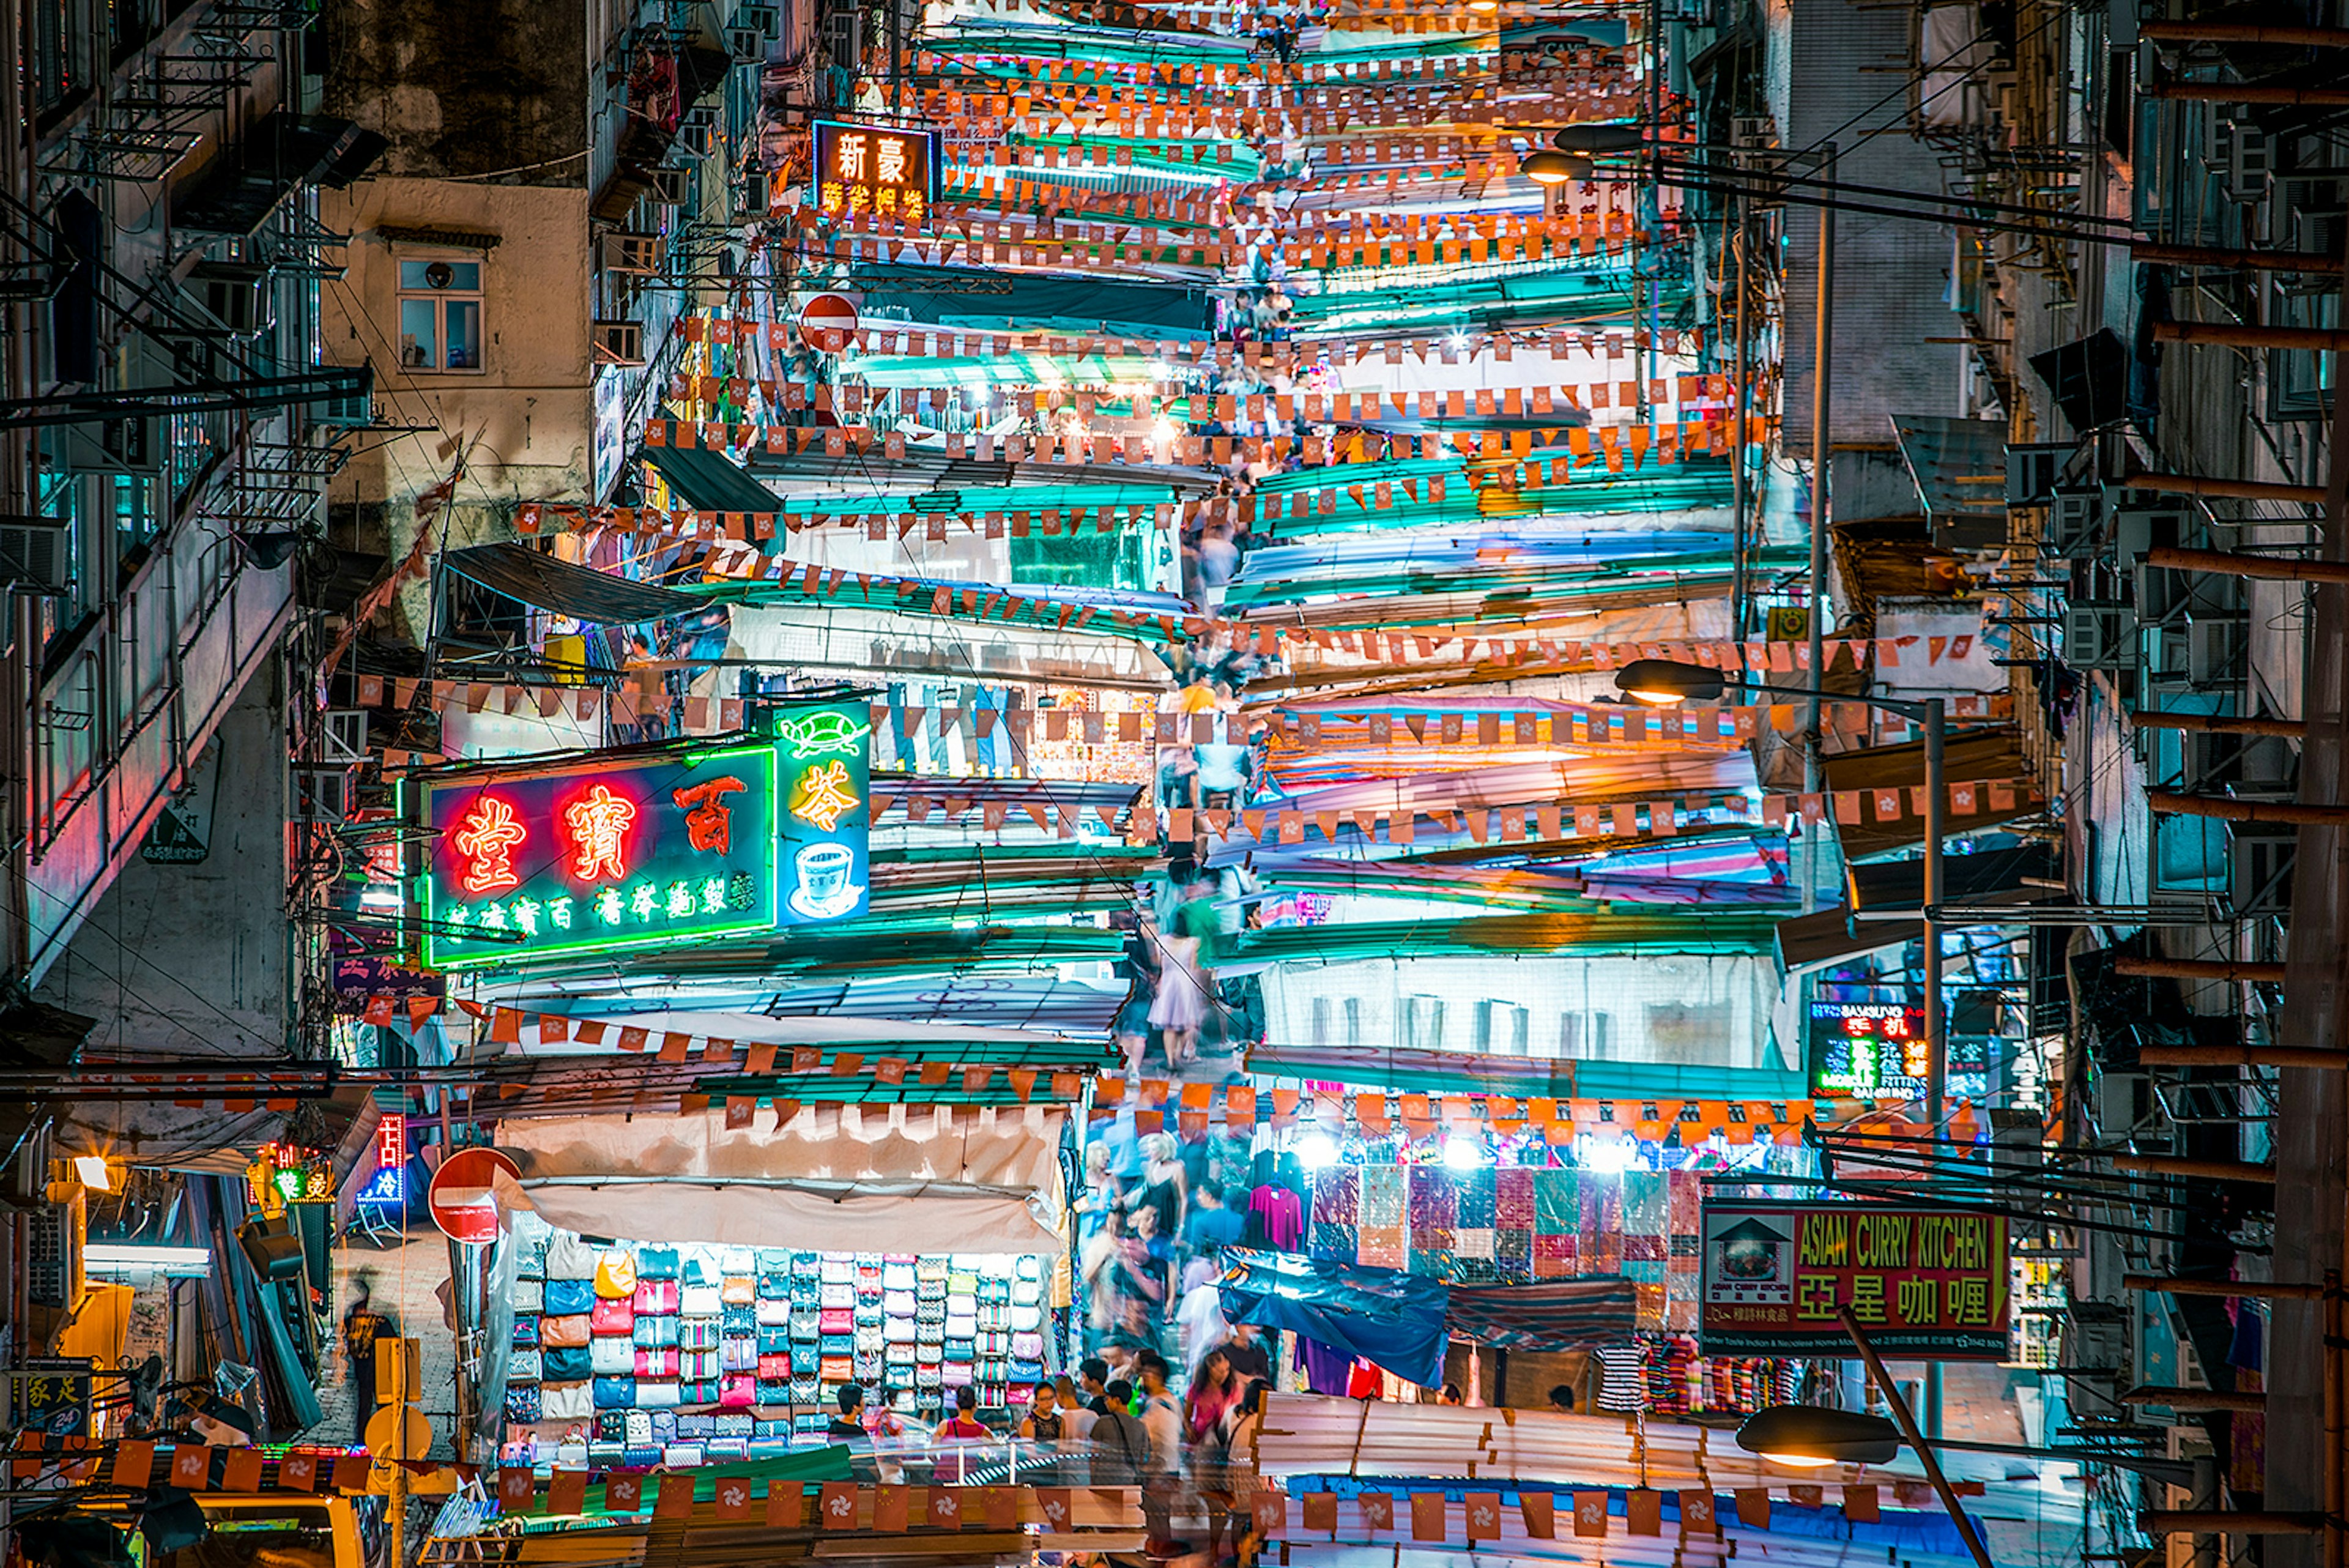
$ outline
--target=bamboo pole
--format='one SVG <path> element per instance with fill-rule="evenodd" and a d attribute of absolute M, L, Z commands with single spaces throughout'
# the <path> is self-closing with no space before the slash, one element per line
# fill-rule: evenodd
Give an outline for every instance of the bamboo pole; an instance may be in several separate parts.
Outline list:
<path fill-rule="evenodd" d="M 2195 816 L 2228 821 L 2303 826 L 2349 826 L 2349 807 L 2286 802 L 2255 801 L 2189 794 L 2167 791 L 2148 791 L 2148 806 L 2154 814 Z"/>
<path fill-rule="evenodd" d="M 2153 340 L 2188 345 L 2221 346 L 2261 349 L 2302 349 L 2335 353 L 2349 348 L 2349 331 L 2329 328 L 2277 327 L 2251 324 L 2172 321 L 2153 324 Z M 2329 92 L 2328 102 L 2349 107 L 2349 90 Z M 2230 101 L 2244 101 L 2239 92 L 2230 96 Z"/>
<path fill-rule="evenodd" d="M 2213 1159 L 2160 1155 L 2116 1155 L 2109 1160 L 2116 1170 L 2136 1174 L 2195 1177 L 2273 1185 L 2277 1178 L 2272 1165 L 2234 1160 Z"/>
<path fill-rule="evenodd" d="M 2327 107 L 2349 106 L 2349 89 L 2324 88 L 2302 88 L 2234 81 L 2147 81 L 2137 88 L 2140 96 L 2155 99 Z"/>
<path fill-rule="evenodd" d="M 2286 1535 L 2313 1535 L 2324 1528 L 2324 1515 L 2315 1511 L 2306 1512 L 2149 1510 L 2139 1512 L 2140 1524 L 2149 1533 L 2212 1533 Z"/>
<path fill-rule="evenodd" d="M 2116 961 L 2115 973 L 2128 977 L 2256 982 L 2282 982 L 2285 977 L 2285 965 L 2281 962 L 2189 960 L 2156 958 L 2136 959 L 2126 958 Z"/>
<path fill-rule="evenodd" d="M 2349 28 L 2326 26 L 2257 24 L 2223 21 L 2142 21 L 2137 26 L 2138 36 L 2155 43 L 2240 43 L 2313 47 L 2349 47 Z"/>
<path fill-rule="evenodd" d="M 1964 1511 L 1940 1468 L 1932 1445 L 1925 1438 L 1908 1406 L 1876 1350 L 1865 1335 L 1852 1309 L 1846 1305 L 1837 1314 L 1877 1382 L 1908 1444 L 1916 1455 L 1978 1568 L 1993 1568 L 1992 1562 L 1972 1521 Z"/>
<path fill-rule="evenodd" d="M 2123 1289 L 2143 1292 L 2162 1292 L 2169 1294 L 2280 1300 L 2310 1300 L 2324 1298 L 2332 1287 L 2308 1282 L 2225 1281 L 2134 1274 L 2124 1274 Z"/>
<path fill-rule="evenodd" d="M 2230 1045 L 2147 1045 L 2139 1051 L 2141 1064 L 2150 1066 L 2236 1066 L 2253 1065 L 2308 1068 L 2322 1070 L 2349 1068 L 2349 1051 L 2314 1047 Z"/>
<path fill-rule="evenodd" d="M 2268 717 L 2240 717 L 2147 710 L 2132 711 L 2129 721 L 2137 727 L 2174 730 L 2201 733 L 2252 735 L 2299 738 L 2306 733 L 2303 721 Z"/>
<path fill-rule="evenodd" d="M 2122 1396 L 2122 1403 L 2141 1406 L 2163 1406 L 2179 1411 L 2223 1411 L 2260 1413 L 2265 1410 L 2265 1395 L 2261 1392 L 2240 1392 L 2165 1386 L 2138 1386 Z"/>
<path fill-rule="evenodd" d="M 2178 266 L 2203 266 L 2287 272 L 2334 270 L 2340 264 L 2340 258 L 2309 253 L 2287 251 L 2250 251 L 2225 248 L 2158 244 L 2152 242 L 2131 242 L 2132 255 L 2140 263 Z"/>
<path fill-rule="evenodd" d="M 2262 579 L 2349 585 L 2349 563 L 2271 556 L 2242 553 L 2157 545 L 2147 551 L 2142 560 L 2148 566 Z"/>
<path fill-rule="evenodd" d="M 2127 486 L 2164 493 L 2179 493 L 2234 499 L 2268 500 L 2322 505 L 2324 494 L 2323 487 L 2260 481 L 2143 472 L 2127 477 Z M 2251 266 L 2273 266 L 2280 261 L 2292 259 L 2289 255 L 2272 252 L 2261 253 L 2212 252 L 2210 255 L 2240 255 L 2246 258 L 2240 265 Z M 2330 266 L 2335 264 L 2332 258 L 2301 258 Z M 2141 261 L 2149 259 L 2141 249 L 2136 258 Z"/>

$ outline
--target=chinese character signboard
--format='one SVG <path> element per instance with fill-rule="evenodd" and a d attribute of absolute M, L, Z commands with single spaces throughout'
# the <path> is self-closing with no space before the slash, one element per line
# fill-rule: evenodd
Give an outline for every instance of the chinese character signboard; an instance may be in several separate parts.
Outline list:
<path fill-rule="evenodd" d="M 34 1357 L 8 1370 L 15 1386 L 13 1401 L 18 1426 L 26 1432 L 58 1436 L 84 1436 L 91 1432 L 93 1359 L 87 1357 Z"/>
<path fill-rule="evenodd" d="M 939 199 L 941 173 L 940 138 L 936 131 L 865 124 L 818 120 L 814 126 L 817 204 L 823 212 L 833 215 L 892 217 L 920 224 Z"/>
<path fill-rule="evenodd" d="M 419 810 L 429 838 L 419 899 L 425 968 L 448 969 L 717 939 L 861 915 L 867 908 L 869 722 L 864 704 L 789 709 L 776 719 L 773 741 L 622 755 L 548 768 L 475 773 L 423 784 Z"/>
<path fill-rule="evenodd" d="M 1854 1203 L 1707 1202 L 1702 1209 L 1701 1343 L 1705 1355 L 1847 1355 L 1852 1345 L 1839 1313 L 1848 1306 L 1871 1343 L 1886 1355 L 1930 1359 L 2005 1359 L 2009 1346 L 2008 1240 L 2004 1217 L 1971 1210 Z"/>
<path fill-rule="evenodd" d="M 1808 1045 L 1810 1090 L 1815 1096 L 1840 1096 L 1863 1099 L 1923 1099 L 1928 1067 L 1925 1012 L 1921 1005 L 1900 1003 L 1814 1002 L 1810 1004 Z"/>

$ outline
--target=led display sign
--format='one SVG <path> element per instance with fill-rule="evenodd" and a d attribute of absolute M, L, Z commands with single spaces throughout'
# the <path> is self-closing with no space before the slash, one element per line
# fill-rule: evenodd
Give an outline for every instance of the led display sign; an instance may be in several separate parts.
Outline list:
<path fill-rule="evenodd" d="M 1929 1063 L 1925 1009 L 1917 1003 L 1814 1002 L 1810 1005 L 1807 1052 L 1811 1095 L 1871 1100 L 1922 1100 L 1927 1096 Z M 1944 1041 L 1945 1093 L 1951 1096 L 1981 1097 L 1988 1093 L 1990 1078 L 1990 1041 L 1980 1036 L 1956 1036 Z"/>
<path fill-rule="evenodd" d="M 425 967 L 447 969 L 702 940 L 855 916 L 867 909 L 866 836 L 870 725 L 863 704 L 789 709 L 775 720 L 772 741 L 665 750 L 538 769 L 477 772 L 423 784 L 419 805 L 428 841 L 418 900 Z"/>
<path fill-rule="evenodd" d="M 817 206 L 828 215 L 895 217 L 911 223 L 920 223 L 940 198 L 941 140 L 936 131 L 860 123 L 817 121 L 814 126 Z"/>

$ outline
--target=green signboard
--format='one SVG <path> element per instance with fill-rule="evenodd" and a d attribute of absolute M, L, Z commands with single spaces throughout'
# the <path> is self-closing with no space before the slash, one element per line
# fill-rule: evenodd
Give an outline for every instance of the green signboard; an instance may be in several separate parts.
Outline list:
<path fill-rule="evenodd" d="M 427 969 L 529 962 L 617 950 L 708 940 L 854 916 L 867 909 L 868 722 L 862 703 L 787 710 L 774 721 L 774 740 L 680 746 L 530 769 L 471 770 L 422 784 L 418 808 L 428 838 L 417 899 Z"/>

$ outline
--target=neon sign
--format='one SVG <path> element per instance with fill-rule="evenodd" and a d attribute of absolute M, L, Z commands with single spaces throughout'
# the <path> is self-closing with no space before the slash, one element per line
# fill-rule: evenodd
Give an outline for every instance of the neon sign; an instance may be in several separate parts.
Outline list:
<path fill-rule="evenodd" d="M 565 806 L 562 818 L 568 828 L 574 855 L 573 876 L 582 882 L 595 882 L 606 868 L 614 878 L 625 878 L 629 872 L 626 860 L 626 836 L 637 815 L 634 804 L 613 794 L 606 785 L 596 783 L 585 795 Z"/>
<path fill-rule="evenodd" d="M 485 794 L 467 815 L 452 839 L 453 847 L 469 861 L 462 874 L 463 887 L 470 893 L 484 893 L 519 887 L 520 879 L 512 864 L 512 852 L 527 839 L 527 831 L 516 819 L 511 804 L 496 796 Z"/>
<path fill-rule="evenodd" d="M 556 960 L 612 950 L 707 940 L 853 917 L 865 910 L 869 722 L 862 702 L 793 709 L 776 722 L 776 737 L 719 745 L 683 745 L 550 768 L 478 770 L 421 781 L 414 802 L 428 843 L 414 898 L 422 964 L 435 970 Z"/>

